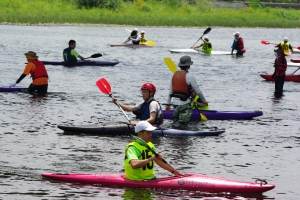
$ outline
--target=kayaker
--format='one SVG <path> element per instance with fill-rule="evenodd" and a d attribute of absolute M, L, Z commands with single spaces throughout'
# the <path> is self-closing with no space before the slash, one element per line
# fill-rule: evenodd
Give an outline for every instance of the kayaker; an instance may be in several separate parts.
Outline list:
<path fill-rule="evenodd" d="M 276 48 L 280 46 L 283 48 L 285 56 L 290 55 L 292 52 L 293 54 L 293 49 L 291 45 L 288 41 L 288 39 L 286 36 L 283 41 L 279 44 L 274 44 L 275 49 Z"/>
<path fill-rule="evenodd" d="M 279 44 L 277 51 L 277 56 L 275 60 L 274 65 L 275 70 L 272 76 L 275 80 L 275 95 L 282 95 L 284 82 L 285 82 L 285 77 L 286 73 L 285 72 L 287 68 L 287 63 L 284 52 L 283 47 L 280 45 Z"/>
<path fill-rule="evenodd" d="M 38 95 L 44 95 L 47 93 L 48 85 L 48 76 L 47 71 L 43 63 L 38 60 L 38 57 L 36 53 L 32 51 L 28 51 L 28 52 L 23 55 L 25 55 L 28 62 L 28 63 L 25 67 L 23 74 L 20 76 L 18 80 L 10 85 L 10 87 L 14 87 L 17 84 L 21 82 L 23 78 L 30 74 L 33 80 L 33 82 L 29 85 L 28 90 L 29 93 L 32 94 L 36 91 Z"/>
<path fill-rule="evenodd" d="M 145 36 L 145 31 L 142 30 L 141 33 L 140 41 L 139 44 L 142 45 L 147 45 L 147 40 Z"/>
<path fill-rule="evenodd" d="M 162 161 L 162 155 L 158 153 L 158 156 L 156 156 L 150 151 L 139 143 L 135 141 L 127 144 L 125 152 L 125 158 L 124 162 L 125 176 L 127 179 L 134 180 L 142 181 L 147 180 L 152 180 L 156 178 L 155 176 L 154 165 L 153 161 L 159 166 L 164 169 L 170 172 L 176 176 L 182 175 L 169 165 Z M 156 129 L 156 127 L 152 126 L 149 122 L 145 121 L 141 121 L 136 124 L 135 131 L 138 137 L 145 141 L 156 153 L 156 149 L 154 145 L 151 141 L 152 137 L 152 131 Z"/>
<path fill-rule="evenodd" d="M 193 91 L 191 97 L 191 107 L 192 109 L 201 110 L 209 110 L 209 106 L 202 102 L 200 98 L 199 99 L 199 95 L 197 95 L 195 91 Z"/>
<path fill-rule="evenodd" d="M 208 106 L 208 103 L 205 98 L 197 83 L 196 79 L 188 70 L 193 63 L 190 56 L 182 56 L 178 65 L 181 70 L 176 71 L 173 76 L 171 82 L 168 96 L 167 101 L 167 105 L 165 109 L 168 114 L 170 110 L 171 97 L 173 99 L 173 103 L 175 110 L 173 114 L 173 125 L 177 128 L 184 129 L 188 129 L 188 123 L 191 119 L 192 109 L 190 101 L 190 98 L 193 91 L 199 96 L 200 100 L 205 104 L 203 105 Z M 179 126 L 174 125 L 178 120 Z"/>
<path fill-rule="evenodd" d="M 81 59 L 82 60 L 84 60 L 84 57 L 83 57 L 77 53 L 74 49 L 76 48 L 76 41 L 74 40 L 70 40 L 69 43 L 69 47 L 63 50 L 63 55 L 64 61 L 69 62 L 77 62 L 77 57 Z"/>
<path fill-rule="evenodd" d="M 158 102 L 154 99 L 154 95 L 156 92 L 156 88 L 154 84 L 150 83 L 146 83 L 141 86 L 141 88 L 142 96 L 144 101 L 134 106 L 125 105 L 120 103 L 119 104 L 122 109 L 126 111 L 132 112 L 137 115 L 137 119 L 144 120 L 155 126 L 160 126 L 163 122 L 162 112 L 161 107 Z M 136 122 L 131 120 L 130 124 L 134 126 L 138 123 Z M 114 102 L 118 100 L 113 96 L 112 95 L 112 101 Z"/>
<path fill-rule="evenodd" d="M 209 39 L 208 36 L 203 36 L 205 37 L 200 37 L 200 39 L 204 42 L 200 45 L 198 46 L 194 46 L 190 47 L 193 49 L 197 48 L 202 47 L 202 50 L 200 50 L 204 53 L 206 53 L 210 54 L 212 50 L 212 45 L 210 41 L 209 43 Z"/>
<path fill-rule="evenodd" d="M 139 29 L 135 28 L 134 29 L 131 33 L 129 38 L 128 36 L 128 38 L 124 43 L 124 44 L 130 41 L 131 39 L 132 43 L 133 44 L 139 45 L 140 39 L 140 37 L 138 35 L 138 30 Z"/>
<path fill-rule="evenodd" d="M 240 37 L 240 33 L 238 32 L 237 32 L 233 33 L 233 34 L 235 38 L 232 45 L 231 55 L 233 55 L 233 51 L 235 50 L 237 51 L 236 54 L 238 56 L 242 56 L 244 52 L 246 52 L 245 48 L 244 47 L 244 41 L 242 37 Z"/>

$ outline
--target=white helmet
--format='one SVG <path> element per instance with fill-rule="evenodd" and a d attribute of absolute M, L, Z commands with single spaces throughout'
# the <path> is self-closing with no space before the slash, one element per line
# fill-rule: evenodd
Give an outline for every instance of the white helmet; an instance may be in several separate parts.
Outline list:
<path fill-rule="evenodd" d="M 204 36 L 203 39 L 207 41 L 209 41 L 209 40 L 208 36 Z"/>
<path fill-rule="evenodd" d="M 135 31 L 138 31 L 138 29 L 136 28 L 132 29 Z"/>
<path fill-rule="evenodd" d="M 288 38 L 286 37 L 285 36 L 284 41 L 288 41 Z"/>
<path fill-rule="evenodd" d="M 144 29 L 143 31 L 142 29 L 141 33 L 145 33 Z"/>

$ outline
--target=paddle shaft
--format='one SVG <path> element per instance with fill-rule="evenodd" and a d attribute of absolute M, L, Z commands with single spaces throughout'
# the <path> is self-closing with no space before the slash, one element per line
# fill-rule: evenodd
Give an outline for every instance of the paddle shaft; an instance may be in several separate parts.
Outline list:
<path fill-rule="evenodd" d="M 297 72 L 300 68 L 300 67 L 292 73 L 292 74 L 296 74 L 294 73 Z"/>

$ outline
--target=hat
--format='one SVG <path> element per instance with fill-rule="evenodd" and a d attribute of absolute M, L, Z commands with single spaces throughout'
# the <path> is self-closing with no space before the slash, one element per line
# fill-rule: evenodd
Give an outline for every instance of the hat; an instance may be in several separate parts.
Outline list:
<path fill-rule="evenodd" d="M 241 34 L 238 32 L 233 33 L 234 36 L 237 36 L 235 35 L 239 36 Z"/>
<path fill-rule="evenodd" d="M 152 126 L 149 122 L 145 121 L 140 121 L 140 123 L 139 121 L 135 127 L 135 132 L 137 133 L 144 130 L 148 131 L 152 131 L 156 129 L 156 127 Z"/>
<path fill-rule="evenodd" d="M 178 65 L 179 67 L 183 67 L 192 65 L 193 63 L 193 61 L 191 61 L 191 57 L 189 56 L 184 56 L 180 58 L 180 63 Z"/>
<path fill-rule="evenodd" d="M 23 54 L 29 59 L 33 59 L 32 60 L 38 59 L 38 57 L 35 52 L 31 51 L 29 51 L 26 53 Z"/>
<path fill-rule="evenodd" d="M 288 41 L 288 38 L 286 37 L 284 37 L 284 41 Z"/>
<path fill-rule="evenodd" d="M 209 41 L 209 40 L 208 36 L 204 36 L 203 39 Z"/>
<path fill-rule="evenodd" d="M 143 31 L 142 29 L 141 33 L 145 33 L 144 29 Z"/>
<path fill-rule="evenodd" d="M 132 29 L 135 31 L 138 31 L 138 29 L 136 28 Z"/>

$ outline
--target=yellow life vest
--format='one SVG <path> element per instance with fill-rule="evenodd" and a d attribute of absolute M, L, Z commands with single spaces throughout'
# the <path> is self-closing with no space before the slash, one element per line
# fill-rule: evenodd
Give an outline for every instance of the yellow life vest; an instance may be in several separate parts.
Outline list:
<path fill-rule="evenodd" d="M 282 46 L 285 53 L 289 53 L 290 51 L 289 46 L 291 45 L 287 42 L 288 43 L 281 42 L 280 45 Z"/>
<path fill-rule="evenodd" d="M 202 52 L 207 53 L 209 53 L 210 54 L 212 50 L 212 45 L 211 43 L 211 47 L 210 49 L 207 43 L 206 45 L 205 41 L 202 45 Z"/>
<path fill-rule="evenodd" d="M 140 180 L 138 181 L 146 180 L 150 180 L 154 178 L 155 176 L 154 167 L 154 163 L 155 162 L 151 161 L 146 165 L 143 167 L 135 169 L 132 168 L 127 157 L 127 154 L 126 154 L 129 147 L 133 147 L 132 146 L 138 150 L 140 154 L 138 155 L 137 156 L 139 160 L 143 160 L 151 157 L 155 155 L 145 147 L 136 142 L 131 142 L 126 146 L 125 155 L 124 166 L 125 172 L 125 176 L 127 179 L 134 180 Z M 147 144 L 151 147 L 150 148 L 154 149 L 154 145 L 150 142 Z"/>

